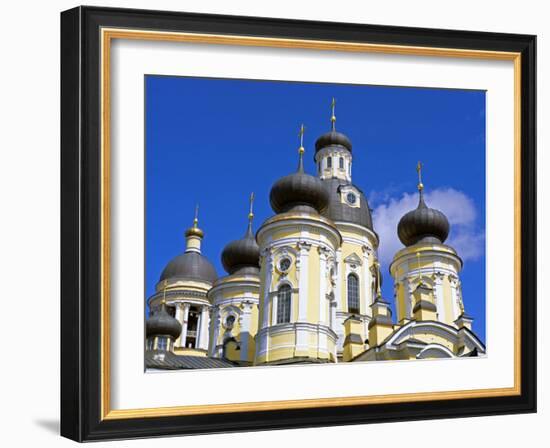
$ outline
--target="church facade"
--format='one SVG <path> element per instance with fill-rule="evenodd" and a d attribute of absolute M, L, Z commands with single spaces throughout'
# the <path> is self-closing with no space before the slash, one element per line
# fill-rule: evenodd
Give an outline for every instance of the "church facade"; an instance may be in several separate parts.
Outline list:
<path fill-rule="evenodd" d="M 253 233 L 253 195 L 244 237 L 229 243 L 222 251 L 221 262 L 228 275 L 219 278 L 213 266 L 200 251 L 204 233 L 198 226 L 198 216 L 187 231 L 185 252 L 171 260 L 162 272 L 154 294 L 149 299 L 150 315 L 146 324 L 146 367 L 151 370 L 317 363 L 464 357 L 484 355 L 485 346 L 472 330 L 472 319 L 464 309 L 460 279 L 462 260 L 453 247 L 444 244 L 451 226 L 443 213 L 428 206 L 425 201 L 420 162 L 417 167 L 419 199 L 418 207 L 402 216 L 396 232 L 404 247 L 395 254 L 389 270 L 394 286 L 395 317 L 389 302 L 381 294 L 382 277 L 377 252 L 379 243 L 366 196 L 352 181 L 352 143 L 346 135 L 337 131 L 333 100 L 331 130 L 318 138 L 315 144 L 316 175 L 306 174 L 303 164 L 303 125 L 300 131 L 298 170 L 274 182 L 270 194 L 270 204 L 275 213 Z"/>

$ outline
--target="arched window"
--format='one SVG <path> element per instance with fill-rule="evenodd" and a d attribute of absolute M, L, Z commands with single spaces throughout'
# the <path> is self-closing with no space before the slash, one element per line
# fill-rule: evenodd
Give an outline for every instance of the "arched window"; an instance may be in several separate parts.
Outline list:
<path fill-rule="evenodd" d="M 279 289 L 277 295 L 277 323 L 286 323 L 290 322 L 291 306 L 291 287 L 288 285 L 282 285 Z"/>
<path fill-rule="evenodd" d="M 329 156 L 327 159 L 327 168 L 331 168 L 332 166 L 332 157 Z"/>
<path fill-rule="evenodd" d="M 343 170 L 344 168 L 344 159 L 345 158 L 341 157 L 339 159 L 339 168 Z"/>
<path fill-rule="evenodd" d="M 359 284 L 358 277 L 354 274 L 349 274 L 347 280 L 348 304 L 348 313 L 360 313 L 359 298 Z"/>

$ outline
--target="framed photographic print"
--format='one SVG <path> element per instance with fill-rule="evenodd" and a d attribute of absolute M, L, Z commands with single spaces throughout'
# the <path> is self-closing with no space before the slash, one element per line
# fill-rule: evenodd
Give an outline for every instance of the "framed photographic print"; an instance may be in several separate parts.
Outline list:
<path fill-rule="evenodd" d="M 62 322 L 61 433 L 78 441 L 532 412 L 536 411 L 536 303 L 535 36 L 87 7 L 78 7 L 61 14 Z"/>

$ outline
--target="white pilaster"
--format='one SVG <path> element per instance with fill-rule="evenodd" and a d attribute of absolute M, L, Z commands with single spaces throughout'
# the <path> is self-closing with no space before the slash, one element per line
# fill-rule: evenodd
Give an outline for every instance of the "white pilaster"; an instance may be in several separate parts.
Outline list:
<path fill-rule="evenodd" d="M 243 302 L 242 307 L 242 313 L 240 317 L 240 355 L 242 361 L 248 361 L 249 341 L 251 322 L 251 316 L 253 304 L 249 302 Z"/>
<path fill-rule="evenodd" d="M 434 275 L 434 283 L 435 287 L 434 289 L 438 320 L 444 323 L 446 322 L 446 317 L 443 288 L 443 274 L 440 272 L 436 272 Z"/>
<path fill-rule="evenodd" d="M 264 260 L 265 266 L 264 270 L 265 272 L 263 290 L 263 296 L 260 303 L 260 314 L 262 319 L 261 324 L 261 328 L 265 328 L 269 325 L 270 297 L 270 292 L 272 279 L 273 269 L 273 262 L 271 252 L 268 248 L 264 252 Z"/>
<path fill-rule="evenodd" d="M 298 322 L 306 322 L 307 320 L 308 285 L 309 273 L 309 251 L 312 245 L 304 242 L 298 242 L 299 256 L 299 282 L 298 287 L 299 291 L 298 304 Z"/>
<path fill-rule="evenodd" d="M 368 246 L 362 246 L 363 258 L 363 283 L 362 281 L 363 294 L 360 299 L 360 308 L 361 314 L 370 314 L 370 306 L 374 300 L 374 297 L 372 285 L 372 273 L 369 266 L 369 261 L 370 255 L 372 251 Z"/>
<path fill-rule="evenodd" d="M 457 287 L 458 289 L 458 277 L 450 274 L 449 279 L 451 290 L 451 294 L 452 308 L 453 312 L 452 321 L 456 320 L 460 316 L 460 312 L 458 294 Z"/>
<path fill-rule="evenodd" d="M 318 248 L 319 253 L 320 265 L 320 277 L 319 318 L 319 323 L 323 325 L 328 325 L 328 313 L 327 286 L 328 278 L 327 265 L 328 249 L 323 247 Z"/>

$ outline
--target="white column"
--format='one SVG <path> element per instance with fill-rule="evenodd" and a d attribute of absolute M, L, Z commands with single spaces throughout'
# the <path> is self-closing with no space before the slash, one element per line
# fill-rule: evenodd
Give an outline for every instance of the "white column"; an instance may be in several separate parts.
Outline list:
<path fill-rule="evenodd" d="M 182 330 L 183 328 L 183 322 L 184 318 L 183 311 L 183 304 L 181 303 L 176 303 L 175 308 L 175 318 L 182 326 Z M 181 347 L 182 334 L 181 332 L 179 336 L 176 340 L 174 344 L 175 347 Z"/>
<path fill-rule="evenodd" d="M 208 322 L 209 324 L 208 308 L 206 305 L 202 305 L 199 323 L 198 341 L 197 348 L 205 350 L 209 349 L 208 348 Z"/>
<path fill-rule="evenodd" d="M 218 355 L 216 351 L 216 347 L 218 343 L 220 324 L 220 315 L 219 306 L 216 305 L 212 308 L 211 313 L 211 338 L 209 341 L 209 356 L 213 357 L 217 357 Z"/>
<path fill-rule="evenodd" d="M 188 324 L 188 317 L 190 305 L 189 303 L 184 303 L 182 309 L 183 307 L 183 317 L 182 330 L 180 340 L 180 347 L 186 347 L 187 330 Z"/>
<path fill-rule="evenodd" d="M 306 322 L 307 320 L 308 285 L 309 275 L 309 251 L 312 245 L 301 241 L 299 244 L 298 242 L 299 254 L 299 282 L 298 286 L 299 290 L 298 317 L 298 322 Z"/>

